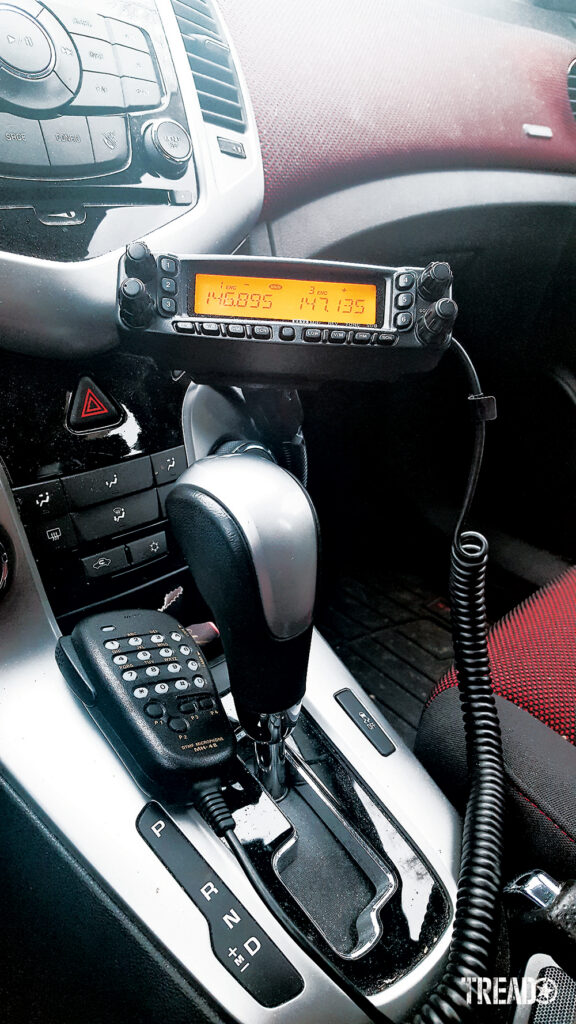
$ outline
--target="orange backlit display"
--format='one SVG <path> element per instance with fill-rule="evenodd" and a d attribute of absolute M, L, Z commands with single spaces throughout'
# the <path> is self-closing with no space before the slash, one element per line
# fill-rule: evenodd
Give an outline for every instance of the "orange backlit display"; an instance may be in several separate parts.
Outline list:
<path fill-rule="evenodd" d="M 352 282 L 335 282 L 197 274 L 196 278 L 194 312 L 203 315 L 281 320 L 300 320 L 324 323 L 351 323 L 363 325 L 373 325 L 376 321 L 376 305 L 377 289 L 375 284 L 360 284 Z"/>

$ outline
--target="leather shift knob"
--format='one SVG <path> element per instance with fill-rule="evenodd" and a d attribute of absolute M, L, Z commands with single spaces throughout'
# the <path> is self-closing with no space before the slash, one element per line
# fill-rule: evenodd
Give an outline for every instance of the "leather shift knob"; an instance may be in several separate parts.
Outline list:
<path fill-rule="evenodd" d="M 167 506 L 172 528 L 202 596 L 209 606 L 220 631 L 227 660 L 230 682 L 239 717 L 251 735 L 253 717 L 283 711 L 299 703 L 304 696 L 316 586 L 318 541 L 317 516 L 308 495 L 296 478 L 269 460 L 255 454 L 234 454 L 201 459 L 183 473 L 167 498 Z"/>

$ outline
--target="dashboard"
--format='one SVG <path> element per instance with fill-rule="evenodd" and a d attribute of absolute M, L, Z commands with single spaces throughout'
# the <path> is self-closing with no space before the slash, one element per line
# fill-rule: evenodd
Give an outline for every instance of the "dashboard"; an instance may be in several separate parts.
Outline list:
<path fill-rule="evenodd" d="M 541 349 L 542 320 L 561 308 L 556 275 L 569 276 L 576 226 L 576 15 L 517 0 L 406 0 L 401 6 L 369 0 L 92 0 L 83 4 L 8 0 L 0 4 L 0 539 L 8 550 L 13 583 L 0 607 L 4 615 L 1 744 L 9 778 L 119 901 L 169 955 L 167 973 L 176 965 L 212 998 L 204 1018 L 269 1022 L 273 1012 L 230 977 L 212 954 L 206 921 L 140 841 L 134 826 L 143 798 L 62 685 L 53 660 L 54 639 L 89 613 L 128 605 L 176 609 L 183 621 L 202 623 L 209 616 L 170 531 L 165 500 L 183 469 L 230 439 L 267 441 L 245 400 L 225 357 L 250 337 L 278 341 L 304 303 L 314 302 L 314 327 L 300 325 L 289 340 L 302 352 L 321 340 L 349 361 L 393 348 L 417 298 L 415 270 L 433 259 L 450 261 L 469 345 L 505 365 Z M 363 692 L 320 638 L 314 641 L 307 710 L 353 765 L 358 757 L 375 802 L 367 804 L 374 828 L 396 843 L 406 869 L 407 912 L 394 926 L 410 935 L 411 958 L 366 992 L 375 1004 L 400 1021 L 437 975 L 446 949 L 460 843 L 457 816 L 396 736 L 395 768 L 383 779 L 379 757 L 335 704 L 335 691 Z M 183 370 L 175 347 L 162 357 L 119 331 L 117 300 L 126 244 L 142 238 L 158 259 L 157 308 L 195 314 L 207 353 L 217 336 L 224 368 L 218 381 Z M 183 811 L 174 819 L 305 979 L 304 996 L 283 1009 L 285 1020 L 363 1021 L 365 1017 L 287 934 L 192 814 Z M 373 278 L 301 276 L 291 264 L 305 257 L 403 269 L 391 272 L 386 303 Z M 409 890 L 409 864 L 419 855 L 433 888 L 439 880 L 434 940 L 421 951 L 418 897 Z M 277 261 L 277 275 L 250 281 L 253 310 L 246 314 L 242 255 Z M 36 737 L 38 758 L 31 758 L 18 721 L 31 705 L 52 725 Z M 355 321 L 349 338 L 340 328 L 341 287 L 354 285 Z M 202 258 L 194 286 L 178 275 L 185 255 Z M 33 663 L 21 657 L 28 636 L 34 630 Z M 396 431 L 394 398 L 382 414 Z M 168 312 L 154 342 L 170 329 Z M 401 824 L 395 833 L 381 808 Z"/>

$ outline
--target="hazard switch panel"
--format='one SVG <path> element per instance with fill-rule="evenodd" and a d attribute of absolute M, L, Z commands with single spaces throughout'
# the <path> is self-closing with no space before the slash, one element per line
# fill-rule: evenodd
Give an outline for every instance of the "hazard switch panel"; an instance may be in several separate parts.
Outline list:
<path fill-rule="evenodd" d="M 74 433 L 84 433 L 117 425 L 121 422 L 123 417 L 121 409 L 110 397 L 104 394 L 91 378 L 85 376 L 80 381 L 71 399 L 68 415 L 68 426 Z"/>

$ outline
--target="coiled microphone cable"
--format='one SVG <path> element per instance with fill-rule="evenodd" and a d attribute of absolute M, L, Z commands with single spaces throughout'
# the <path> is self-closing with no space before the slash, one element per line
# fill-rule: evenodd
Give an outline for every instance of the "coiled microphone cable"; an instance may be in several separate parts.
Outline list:
<path fill-rule="evenodd" d="M 489 545 L 482 535 L 465 529 L 476 490 L 483 457 L 486 421 L 496 418 L 495 400 L 482 394 L 478 376 L 469 356 L 456 340 L 452 339 L 451 348 L 465 370 L 471 390 L 469 397 L 475 421 L 473 455 L 463 505 L 455 530 L 451 553 L 450 588 L 455 661 L 463 718 L 469 774 L 469 791 L 464 822 L 461 863 L 458 884 L 455 919 L 447 964 L 443 976 L 414 1017 L 413 1024 L 454 1024 L 478 1017 L 478 1009 L 467 1000 L 467 978 L 487 976 L 493 961 L 501 877 L 504 806 L 504 770 L 500 727 L 490 674 L 485 603 L 485 581 Z"/>

